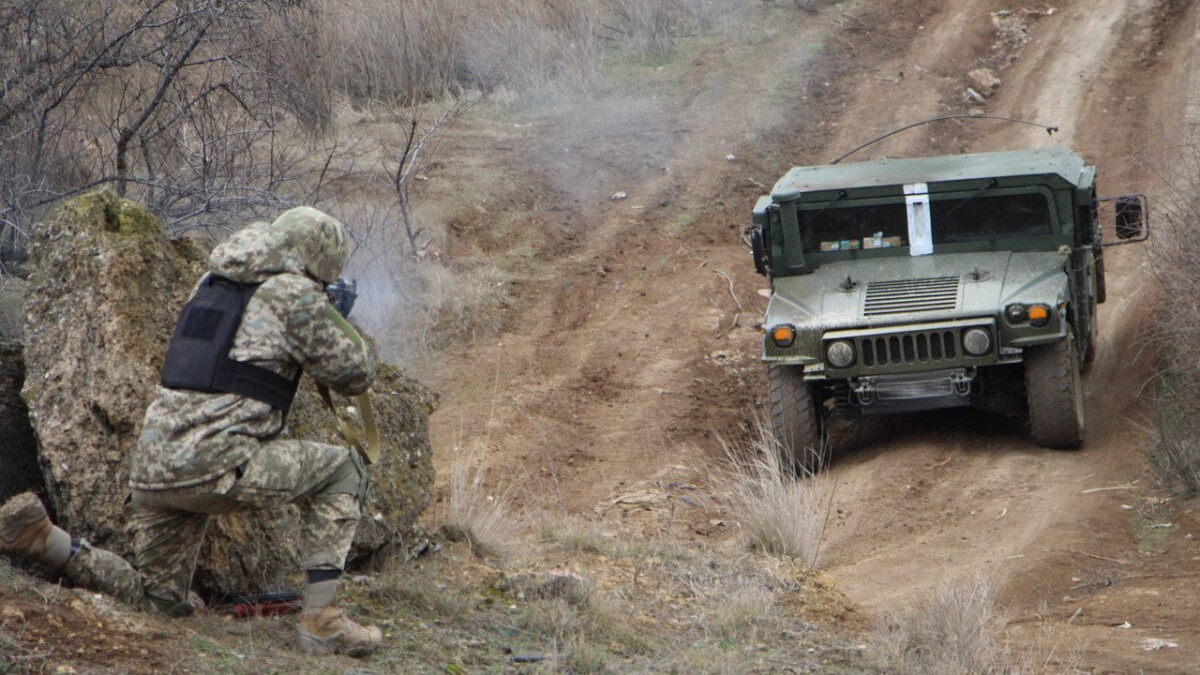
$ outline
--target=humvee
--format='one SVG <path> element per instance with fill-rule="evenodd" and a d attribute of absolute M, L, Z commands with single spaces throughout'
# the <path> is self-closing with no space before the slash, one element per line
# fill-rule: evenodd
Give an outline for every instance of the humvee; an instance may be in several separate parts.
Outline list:
<path fill-rule="evenodd" d="M 1081 373 L 1097 353 L 1097 304 L 1105 301 L 1103 247 L 1145 240 L 1150 235 L 1146 197 L 1137 194 L 1101 200 L 1096 193 L 1096 169 L 1065 149 L 1029 150 L 799 167 L 791 170 L 754 207 L 751 240 L 755 268 L 771 280 L 771 298 L 764 318 L 762 360 L 767 364 L 772 427 L 786 462 L 810 470 L 825 460 L 824 432 L 832 416 L 858 417 L 968 406 L 1026 417 L 1033 441 L 1046 448 L 1075 449 L 1085 440 L 1085 420 Z M 1115 240 L 1103 242 L 1102 214 L 1113 215 Z"/>

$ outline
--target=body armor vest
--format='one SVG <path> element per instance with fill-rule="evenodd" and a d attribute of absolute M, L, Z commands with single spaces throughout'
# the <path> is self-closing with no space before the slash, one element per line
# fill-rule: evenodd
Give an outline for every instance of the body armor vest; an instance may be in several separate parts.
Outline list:
<path fill-rule="evenodd" d="M 290 407 L 300 379 L 300 372 L 293 380 L 261 367 L 231 359 L 229 354 L 246 306 L 260 284 L 243 284 L 209 274 L 204 278 L 195 294 L 183 308 L 167 351 L 161 383 L 164 387 L 210 393 L 232 393 L 263 402 L 286 413 Z"/>

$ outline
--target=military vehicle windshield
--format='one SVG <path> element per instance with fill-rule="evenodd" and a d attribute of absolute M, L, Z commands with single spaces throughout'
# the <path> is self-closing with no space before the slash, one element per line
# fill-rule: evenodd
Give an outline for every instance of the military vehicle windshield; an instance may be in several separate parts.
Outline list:
<path fill-rule="evenodd" d="M 934 244 L 978 241 L 1014 237 L 1048 236 L 1054 234 L 1049 204 L 1045 196 L 1035 193 L 992 196 L 983 194 L 963 199 L 932 200 L 930 206 Z"/>
<path fill-rule="evenodd" d="M 804 248 L 806 252 L 824 252 L 884 248 L 897 248 L 907 245 L 907 222 L 906 207 L 904 203 L 865 206 L 834 207 L 801 212 L 801 227 L 804 234 Z"/>
<path fill-rule="evenodd" d="M 991 195 L 984 193 L 950 198 L 940 198 L 935 194 L 930 203 L 930 210 L 934 244 L 960 243 L 1019 237 L 1049 236 L 1055 234 L 1048 198 L 1038 193 Z M 800 217 L 805 251 L 810 253 L 850 251 L 907 247 L 908 234 L 907 211 L 904 202 L 863 206 L 833 204 L 826 207 L 800 211 Z"/>

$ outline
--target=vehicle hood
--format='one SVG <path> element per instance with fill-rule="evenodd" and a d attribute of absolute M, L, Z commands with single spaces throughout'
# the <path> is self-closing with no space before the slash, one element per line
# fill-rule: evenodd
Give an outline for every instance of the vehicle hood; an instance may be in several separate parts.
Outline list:
<path fill-rule="evenodd" d="M 764 323 L 768 326 L 789 323 L 799 327 L 819 327 L 823 331 L 841 328 L 869 327 L 995 315 L 1011 302 L 1033 302 L 1056 303 L 1065 300 L 1067 279 L 1064 272 L 1068 257 L 1056 252 L 1006 252 L 1002 251 L 889 257 L 841 261 L 824 264 L 813 273 L 776 279 Z M 944 300 L 937 309 L 915 311 L 904 308 L 904 302 L 881 313 L 877 304 L 868 305 L 868 297 L 874 288 L 875 298 L 888 283 L 939 280 Z M 919 297 L 919 289 L 908 295 Z"/>

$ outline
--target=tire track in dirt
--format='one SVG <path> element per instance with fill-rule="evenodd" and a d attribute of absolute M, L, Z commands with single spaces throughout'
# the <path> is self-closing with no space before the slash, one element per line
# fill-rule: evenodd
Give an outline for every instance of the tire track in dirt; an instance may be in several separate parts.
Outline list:
<path fill-rule="evenodd" d="M 752 290 L 761 286 L 737 237 L 761 188 L 747 178 L 768 181 L 796 161 L 821 161 L 825 138 L 804 133 L 823 119 L 832 119 L 844 99 L 842 82 L 829 75 L 832 59 L 818 48 L 837 28 L 829 13 L 815 16 L 775 11 L 798 22 L 796 26 L 777 26 L 749 46 L 708 48 L 690 59 L 676 97 L 642 106 L 671 141 L 660 154 L 648 153 L 642 166 L 627 171 L 624 201 L 581 205 L 572 210 L 582 240 L 527 286 L 537 295 L 503 335 L 473 347 L 468 362 L 449 363 L 441 388 L 448 394 L 433 422 L 442 446 L 461 445 L 464 435 L 477 437 L 506 466 L 492 477 L 524 484 L 520 502 L 534 505 L 554 494 L 548 464 L 553 461 L 570 511 L 587 512 L 627 486 L 685 461 L 697 445 L 711 449 L 715 432 L 737 436 L 765 382 L 740 382 L 706 355 L 721 351 L 752 362 L 760 335 L 752 327 L 766 305 Z M 575 154 L 583 141 L 561 126 L 554 135 L 530 139 L 532 161 L 551 153 Z M 799 110 L 765 110 L 752 102 L 772 100 L 801 105 Z M 732 328 L 736 302 L 743 304 L 740 327 Z M 605 134 L 628 131 L 600 125 Z M 614 152 L 591 145 L 587 153 Z"/>

